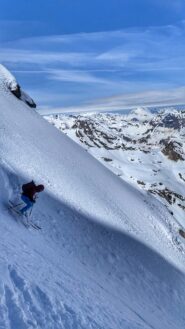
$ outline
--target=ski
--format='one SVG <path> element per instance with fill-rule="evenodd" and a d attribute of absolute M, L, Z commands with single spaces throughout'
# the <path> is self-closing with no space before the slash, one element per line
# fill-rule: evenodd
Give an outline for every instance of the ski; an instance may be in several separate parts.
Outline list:
<path fill-rule="evenodd" d="M 38 225 L 32 222 L 28 223 L 28 225 L 29 225 L 35 229 L 37 230 L 41 230 L 42 228 Z"/>
<path fill-rule="evenodd" d="M 8 210 L 10 210 L 14 212 L 18 215 L 23 219 L 25 218 L 27 219 L 27 223 L 24 222 L 24 220 L 21 220 L 21 223 L 27 228 L 31 227 L 35 229 L 36 230 L 41 230 L 42 228 L 38 225 L 29 220 L 25 216 L 20 213 L 20 212 L 16 207 L 20 206 L 22 204 L 19 204 L 15 205 L 10 199 L 9 201 L 9 205 Z"/>
<path fill-rule="evenodd" d="M 17 205 L 13 204 L 13 203 L 10 199 L 9 202 L 8 210 L 12 210 L 13 211 L 19 215 L 21 216 L 21 214 L 18 210 L 17 208 L 20 204 Z"/>

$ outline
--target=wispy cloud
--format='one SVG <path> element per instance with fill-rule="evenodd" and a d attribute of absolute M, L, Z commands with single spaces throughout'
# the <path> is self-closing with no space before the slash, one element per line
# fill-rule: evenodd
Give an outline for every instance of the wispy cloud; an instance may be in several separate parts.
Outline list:
<path fill-rule="evenodd" d="M 81 71 L 67 70 L 50 70 L 48 71 L 49 77 L 49 79 L 67 82 L 85 83 L 89 83 L 104 84 L 111 83 L 111 80 L 109 83 L 108 80 L 101 78 L 99 78 L 88 72 Z"/>
<path fill-rule="evenodd" d="M 158 106 L 163 105 L 168 106 L 178 104 L 185 104 L 185 86 L 181 88 L 172 89 L 165 91 L 155 90 L 146 92 L 126 94 L 106 98 L 97 100 L 91 103 L 84 104 L 80 106 L 58 107 L 55 108 L 51 107 L 46 107 L 40 108 L 40 114 L 45 115 L 49 114 L 68 113 L 93 112 L 100 112 L 105 111 L 103 112 L 114 111 L 122 111 L 126 110 L 140 106 Z"/>
<path fill-rule="evenodd" d="M 182 21 L 176 26 L 170 26 L 141 29 L 127 29 L 119 31 L 92 33 L 84 33 L 72 35 L 50 36 L 17 40 L 16 42 L 10 42 L 2 43 L 0 55 L 0 61 L 9 67 L 30 90 L 34 90 L 38 98 L 37 102 L 43 106 L 47 105 L 36 91 L 40 88 L 40 95 L 47 91 L 51 94 L 60 95 L 55 97 L 56 101 L 49 100 L 49 106 L 59 107 L 60 103 L 65 107 L 75 103 L 83 106 L 95 99 L 106 99 L 105 103 L 96 102 L 96 106 L 109 108 L 107 103 L 116 108 L 142 102 L 150 102 L 182 101 L 184 89 L 178 89 L 184 86 L 185 64 L 185 46 L 184 41 L 185 25 Z M 108 97 L 120 94 L 124 96 L 119 103 L 117 96 L 112 104 L 113 99 Z M 157 90 L 164 90 L 161 94 Z"/>
<path fill-rule="evenodd" d="M 0 60 L 1 62 L 5 62 L 10 64 L 13 63 L 32 64 L 43 65 L 50 64 L 54 65 L 61 64 L 67 64 L 76 66 L 89 60 L 86 53 L 72 52 L 61 52 L 43 51 L 18 49 L 6 48 L 1 50 L 0 56 Z M 89 56 L 91 56 L 90 53 Z"/>

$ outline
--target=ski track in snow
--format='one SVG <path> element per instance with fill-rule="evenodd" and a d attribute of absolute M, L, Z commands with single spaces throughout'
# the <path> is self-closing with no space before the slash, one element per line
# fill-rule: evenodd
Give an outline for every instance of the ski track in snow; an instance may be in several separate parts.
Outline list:
<path fill-rule="evenodd" d="M 0 329 L 87 329 L 162 329 L 184 329 L 185 318 L 184 311 L 185 304 L 184 249 L 184 241 L 176 236 L 178 225 L 159 202 L 153 198 L 142 194 L 120 180 L 85 152 L 10 94 L 3 83 L 0 83 L 0 103 L 3 128 L 0 132 L 0 224 L 1 230 L 0 251 Z M 32 220 L 43 227 L 41 231 L 25 228 L 20 218 L 7 211 L 7 201 L 11 199 L 18 200 L 21 183 L 33 177 L 39 182 L 44 182 L 46 190 L 39 198 L 33 210 Z M 29 142 L 29 153 L 26 149 Z"/>

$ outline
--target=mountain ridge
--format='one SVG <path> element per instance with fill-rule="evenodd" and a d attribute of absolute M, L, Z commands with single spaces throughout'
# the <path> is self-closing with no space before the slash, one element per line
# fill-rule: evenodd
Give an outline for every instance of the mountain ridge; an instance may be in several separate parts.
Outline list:
<path fill-rule="evenodd" d="M 128 182 L 151 193 L 159 198 L 176 216 L 181 218 L 182 226 L 184 221 L 183 221 L 185 205 L 185 201 L 183 192 L 184 186 L 185 173 L 183 164 L 185 160 L 185 110 L 172 110 L 166 109 L 157 113 L 152 113 L 149 109 L 139 108 L 125 115 L 113 114 L 97 114 L 65 115 L 46 116 L 46 119 L 60 130 L 65 133 L 116 174 Z M 148 173 L 143 170 L 145 166 Z"/>

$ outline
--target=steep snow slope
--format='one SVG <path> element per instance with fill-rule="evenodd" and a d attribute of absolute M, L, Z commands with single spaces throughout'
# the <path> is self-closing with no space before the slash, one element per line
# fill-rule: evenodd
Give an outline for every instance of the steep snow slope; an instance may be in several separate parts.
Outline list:
<path fill-rule="evenodd" d="M 153 225 L 156 221 L 160 223 L 162 229 L 161 234 L 166 235 L 168 228 L 164 223 L 171 220 L 168 213 L 155 203 L 156 207 L 155 215 L 146 202 L 145 197 L 141 193 L 119 179 L 105 168 L 87 153 L 67 137 L 56 130 L 34 112 L 12 97 L 6 92 L 1 101 L 1 149 L 0 154 L 3 161 L 24 178 L 29 179 L 33 178 L 44 183 L 48 187 L 48 191 L 53 194 L 63 202 L 76 209 L 81 213 L 112 226 L 120 230 L 131 230 L 140 237 L 150 238 L 152 246 L 158 249 L 160 241 L 155 230 L 147 230 L 145 225 Z M 155 202 L 152 198 L 148 198 L 148 202 Z M 139 215 L 145 213 L 145 217 Z"/>
<path fill-rule="evenodd" d="M 183 328 L 185 319 L 184 314 L 185 299 L 184 254 L 184 242 L 175 238 L 178 225 L 161 204 L 149 196 L 145 196 L 117 177 L 93 158 L 84 150 L 49 124 L 36 113 L 10 94 L 1 76 L 0 87 L 0 209 L 1 213 L 0 222 L 1 231 L 0 248 L 0 328 L 13 329 L 52 328 L 105 328 L 126 329 L 153 328 Z M 21 184 L 33 178 L 38 183 L 44 183 L 47 189 L 40 197 L 33 211 L 33 220 L 43 226 L 41 231 L 25 228 L 21 223 L 21 219 L 17 218 L 7 211 L 7 201 L 18 197 Z"/>

